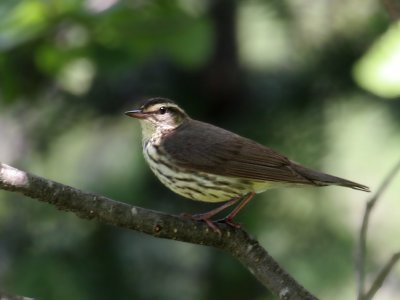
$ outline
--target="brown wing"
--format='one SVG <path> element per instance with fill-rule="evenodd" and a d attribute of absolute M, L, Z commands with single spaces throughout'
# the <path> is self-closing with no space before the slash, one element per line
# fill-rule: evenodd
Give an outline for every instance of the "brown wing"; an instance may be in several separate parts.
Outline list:
<path fill-rule="evenodd" d="M 162 147 L 173 161 L 180 166 L 194 170 L 198 170 L 214 174 L 255 180 L 307 184 L 317 184 L 296 172 L 291 163 L 287 158 L 271 149 L 250 140 L 218 127 L 198 121 L 190 120 L 184 123 L 166 138 L 163 143 Z"/>
<path fill-rule="evenodd" d="M 198 121 L 192 120 L 188 120 L 168 136 L 164 140 L 162 147 L 170 158 L 176 164 L 186 168 L 224 176 L 236 177 L 254 180 L 280 182 L 298 184 L 307 184 L 320 186 L 331 185 L 338 185 L 364 191 L 369 191 L 368 187 L 358 183 L 310 169 L 293 162 L 284 156 L 267 147 L 218 127 Z"/>

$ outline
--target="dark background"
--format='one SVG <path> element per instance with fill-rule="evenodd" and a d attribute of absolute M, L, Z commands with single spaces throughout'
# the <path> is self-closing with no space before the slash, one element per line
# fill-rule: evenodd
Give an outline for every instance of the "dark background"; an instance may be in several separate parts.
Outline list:
<path fill-rule="evenodd" d="M 399 94 L 387 98 L 362 89 L 355 78 L 366 70 L 356 72 L 361 60 L 368 60 L 369 49 L 378 42 L 392 24 L 388 13 L 380 1 L 222 1 L 145 1 L 91 0 L 29 1 L 1 0 L 0 7 L 0 160 L 44 177 L 136 205 L 172 213 L 205 211 L 215 206 L 183 199 L 161 185 L 146 166 L 141 153 L 141 136 L 138 122 L 124 116 L 123 111 L 135 108 L 147 97 L 161 96 L 173 99 L 191 116 L 226 128 L 265 144 L 306 165 L 368 185 L 374 190 L 399 157 Z M 162 240 L 84 220 L 15 194 L 0 191 L 0 286 L 10 292 L 40 299 L 230 299 L 271 299 L 270 295 L 240 264 L 224 253 L 213 249 L 167 240 Z M 354 252 L 357 234 L 367 194 L 338 187 L 272 190 L 257 196 L 239 215 L 238 220 L 300 283 L 322 299 L 355 299 Z M 368 246 L 368 271 L 373 275 L 392 253 L 400 248 L 399 197 L 400 182 L 397 178 L 373 215 Z M 375 299 L 394 299 L 400 296 L 400 271 L 397 267 Z"/>

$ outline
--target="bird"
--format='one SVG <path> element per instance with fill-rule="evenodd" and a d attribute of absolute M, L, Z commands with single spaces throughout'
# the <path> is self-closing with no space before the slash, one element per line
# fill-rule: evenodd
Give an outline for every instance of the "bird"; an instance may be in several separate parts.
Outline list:
<path fill-rule="evenodd" d="M 323 173 L 301 165 L 272 149 L 252 140 L 211 124 L 193 119 L 180 107 L 172 100 L 160 97 L 147 99 L 138 109 L 126 111 L 125 115 L 138 119 L 142 130 L 142 139 L 143 155 L 151 170 L 164 185 L 174 192 L 186 198 L 203 202 L 224 203 L 208 212 L 189 215 L 190 219 L 203 221 L 215 231 L 219 231 L 216 223 L 223 222 L 234 227 L 241 227 L 232 220 L 246 204 L 252 199 L 254 195 L 275 187 L 304 186 L 324 186 L 335 185 L 367 192 L 371 191 L 367 186 L 335 176 Z M 214 216 L 234 204 L 238 204 L 225 218 L 213 221 Z"/>

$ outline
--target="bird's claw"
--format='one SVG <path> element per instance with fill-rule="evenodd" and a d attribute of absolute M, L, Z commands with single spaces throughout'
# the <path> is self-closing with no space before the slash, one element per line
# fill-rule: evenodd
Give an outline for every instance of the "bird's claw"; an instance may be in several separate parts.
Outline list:
<path fill-rule="evenodd" d="M 236 229 L 240 229 L 241 228 L 241 224 L 233 222 L 233 220 L 229 218 L 225 218 L 217 220 L 214 222 L 220 223 L 227 224 L 227 225 L 232 227 Z"/>
<path fill-rule="evenodd" d="M 215 223 L 206 216 L 203 214 L 194 214 L 194 215 L 187 213 L 182 213 L 181 216 L 182 218 L 187 219 L 198 221 L 202 221 L 206 223 L 206 225 L 210 228 L 215 232 L 219 234 L 221 234 L 221 231 Z"/>

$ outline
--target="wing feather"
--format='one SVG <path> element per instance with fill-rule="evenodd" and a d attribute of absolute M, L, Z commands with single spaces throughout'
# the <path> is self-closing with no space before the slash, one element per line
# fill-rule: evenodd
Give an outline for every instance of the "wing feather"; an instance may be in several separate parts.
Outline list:
<path fill-rule="evenodd" d="M 168 136 L 164 140 L 161 146 L 170 158 L 175 164 L 189 169 L 201 171 L 218 175 L 248 179 L 252 180 L 282 182 L 305 184 L 313 184 L 313 182 L 295 171 L 290 160 L 284 156 L 267 147 L 228 131 L 218 127 L 195 120 L 188 120 Z"/>

